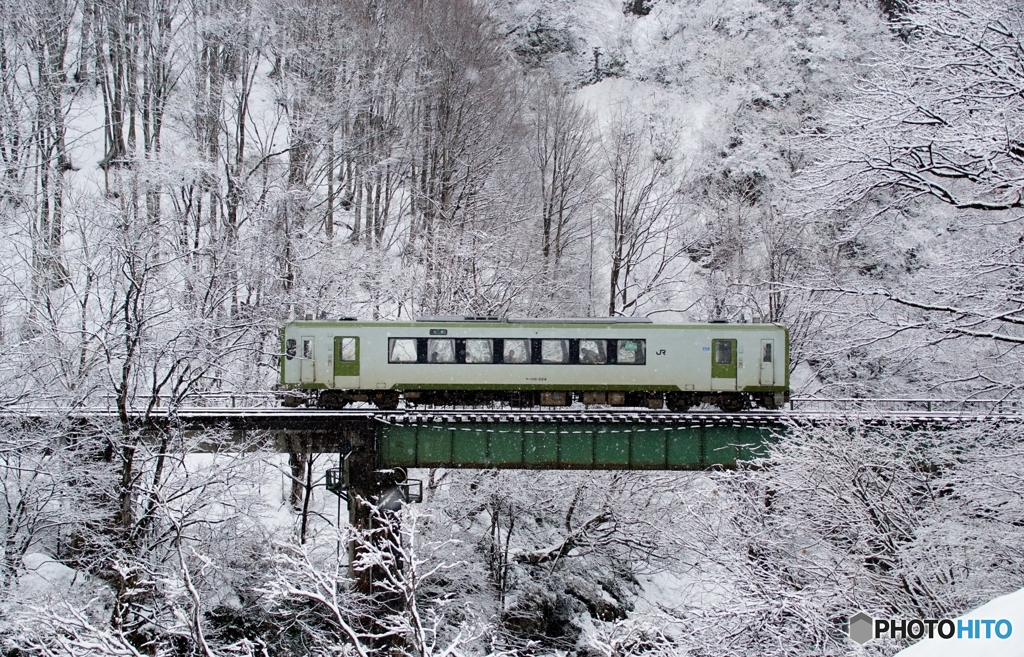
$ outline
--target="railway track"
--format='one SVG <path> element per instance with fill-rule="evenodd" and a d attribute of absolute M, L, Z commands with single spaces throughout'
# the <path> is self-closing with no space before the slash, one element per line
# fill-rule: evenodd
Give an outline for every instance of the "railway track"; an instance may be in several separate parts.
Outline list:
<path fill-rule="evenodd" d="M 503 409 L 404 409 L 384 411 L 373 408 L 356 408 L 339 410 L 262 407 L 181 407 L 173 410 L 158 409 L 149 413 L 134 411 L 128 415 L 135 423 L 156 425 L 175 425 L 191 428 L 218 427 L 246 430 L 324 430 L 370 424 L 402 425 L 449 424 L 578 424 L 698 426 L 763 426 L 851 424 L 950 427 L 978 423 L 1024 423 L 1024 413 L 999 411 L 928 411 L 871 409 L 849 410 L 759 410 L 733 413 L 709 412 L 676 413 L 662 410 L 551 409 L 533 410 Z M 11 422 L 36 421 L 117 421 L 119 413 L 109 408 L 46 409 L 24 408 L 0 410 L 0 420 Z"/>

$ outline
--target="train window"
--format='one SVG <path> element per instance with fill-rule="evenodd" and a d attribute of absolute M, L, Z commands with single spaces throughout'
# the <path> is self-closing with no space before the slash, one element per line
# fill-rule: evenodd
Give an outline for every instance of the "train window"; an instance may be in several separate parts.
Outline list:
<path fill-rule="evenodd" d="M 356 362 L 356 338 L 350 337 L 343 337 L 340 341 L 339 352 L 338 357 L 341 362 Z"/>
<path fill-rule="evenodd" d="M 394 363 L 413 363 L 417 362 L 416 339 L 389 339 L 389 362 Z"/>
<path fill-rule="evenodd" d="M 579 341 L 579 364 L 603 364 L 607 362 L 606 340 L 593 340 L 583 339 Z"/>
<path fill-rule="evenodd" d="M 430 339 L 428 342 L 428 362 L 433 363 L 455 363 L 455 341 L 452 339 Z"/>
<path fill-rule="evenodd" d="M 297 343 L 295 339 L 287 339 L 286 344 L 285 353 L 287 360 L 292 360 L 296 356 L 297 352 Z"/>
<path fill-rule="evenodd" d="M 568 340 L 556 339 L 545 339 L 541 341 L 541 362 L 549 364 L 569 363 L 569 349 Z"/>
<path fill-rule="evenodd" d="M 773 357 L 772 350 L 773 344 L 770 342 L 765 342 L 763 345 L 763 351 L 762 362 L 767 363 L 773 362 Z"/>
<path fill-rule="evenodd" d="M 732 342 L 728 340 L 716 340 L 715 364 L 722 365 L 729 365 L 733 363 L 732 346 Z"/>
<path fill-rule="evenodd" d="M 465 363 L 493 363 L 493 348 L 491 339 L 466 339 L 466 346 Z"/>
<path fill-rule="evenodd" d="M 314 340 L 310 338 L 304 338 L 303 341 L 302 357 L 305 359 L 314 359 Z"/>
<path fill-rule="evenodd" d="M 617 358 L 616 362 L 620 364 L 629 364 L 644 365 L 646 360 L 646 340 L 617 340 Z"/>
<path fill-rule="evenodd" d="M 525 339 L 505 339 L 503 350 L 503 363 L 521 364 L 530 362 L 530 348 L 529 341 Z"/>

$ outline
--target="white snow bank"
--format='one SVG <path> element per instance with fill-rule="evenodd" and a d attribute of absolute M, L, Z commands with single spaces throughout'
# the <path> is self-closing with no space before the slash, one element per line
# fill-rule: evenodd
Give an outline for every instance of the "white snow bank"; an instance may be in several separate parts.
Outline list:
<path fill-rule="evenodd" d="M 1012 633 L 1008 639 L 979 639 L 955 638 L 944 640 L 939 638 L 925 639 L 899 652 L 895 657 L 969 657 L 973 656 L 996 657 L 1024 657 L 1024 589 L 1021 590 L 995 599 L 960 617 L 964 619 L 1008 619 L 1012 625 Z"/>
<path fill-rule="evenodd" d="M 49 596 L 54 594 L 61 595 L 69 589 L 75 581 L 77 571 L 55 560 L 48 555 L 41 553 L 29 553 L 22 558 L 25 571 L 19 579 L 19 586 L 23 593 L 36 596 Z"/>

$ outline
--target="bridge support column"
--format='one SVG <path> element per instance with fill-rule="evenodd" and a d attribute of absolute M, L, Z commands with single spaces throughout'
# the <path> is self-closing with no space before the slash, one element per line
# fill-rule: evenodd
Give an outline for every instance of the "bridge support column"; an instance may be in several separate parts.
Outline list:
<path fill-rule="evenodd" d="M 350 525 L 357 531 L 347 546 L 349 571 L 357 591 L 369 597 L 374 609 L 362 622 L 368 634 L 381 636 L 386 633 L 386 628 L 379 623 L 381 618 L 400 611 L 403 605 L 401 594 L 384 592 L 378 584 L 388 576 L 385 568 L 402 569 L 403 565 L 398 547 L 401 499 L 394 470 L 379 470 L 378 429 L 375 424 L 369 423 L 360 428 L 347 430 L 339 447 L 348 447 L 344 469 L 347 480 L 347 500 Z M 357 569 L 354 564 L 368 551 L 388 553 L 394 558 L 371 568 Z M 395 639 L 386 638 L 373 641 L 374 647 L 387 651 Z"/>
<path fill-rule="evenodd" d="M 384 484 L 377 470 L 378 455 L 377 450 L 376 430 L 370 423 L 357 429 L 350 429 L 346 431 L 349 447 L 346 467 L 347 473 L 349 523 L 359 534 L 364 536 L 373 529 L 373 505 L 383 492 Z M 355 582 L 357 590 L 368 595 L 373 593 L 373 569 L 358 571 L 353 567 L 361 553 L 366 547 L 358 536 L 350 539 L 348 547 L 348 559 L 350 574 Z"/>
<path fill-rule="evenodd" d="M 385 575 L 379 568 L 357 570 L 354 566 L 363 551 L 370 549 L 389 552 L 396 557 L 393 566 L 400 569 L 402 565 L 395 549 L 400 529 L 400 508 L 408 499 L 408 492 L 399 479 L 405 471 L 379 468 L 380 462 L 378 450 L 378 427 L 373 424 L 369 424 L 364 427 L 347 432 L 348 455 L 346 468 L 347 480 L 347 500 L 350 524 L 359 534 L 350 541 L 348 547 L 349 568 L 357 589 L 366 594 L 379 593 L 373 585 Z"/>

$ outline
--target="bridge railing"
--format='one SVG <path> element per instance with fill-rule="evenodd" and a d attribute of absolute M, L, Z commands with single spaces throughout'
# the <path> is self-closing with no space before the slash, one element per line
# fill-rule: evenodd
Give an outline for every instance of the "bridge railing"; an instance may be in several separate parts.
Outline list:
<path fill-rule="evenodd" d="M 274 408 L 280 406 L 279 393 L 272 390 L 258 390 L 245 392 L 210 392 L 194 393 L 175 399 L 170 395 L 161 395 L 156 397 L 154 407 L 158 409 L 167 409 L 175 400 L 179 407 L 212 408 Z M 65 410 L 69 408 L 98 408 L 113 411 L 117 406 L 117 399 L 114 394 L 92 396 L 76 403 L 68 398 L 56 396 L 48 397 L 35 395 L 7 400 L 0 399 L 0 408 L 31 410 Z M 136 396 L 130 402 L 130 407 L 136 411 L 146 409 L 155 398 L 148 396 Z"/>
<path fill-rule="evenodd" d="M 790 410 L 823 411 L 854 410 L 859 411 L 885 410 L 902 411 L 997 413 L 1014 413 L 1024 411 L 1024 399 L 1012 398 L 985 399 L 969 398 L 861 398 L 792 397 L 789 406 Z"/>
<path fill-rule="evenodd" d="M 178 406 L 205 408 L 240 408 L 275 407 L 280 406 L 280 400 L 275 391 L 269 390 L 242 392 L 211 392 L 193 393 L 177 399 Z M 156 397 L 156 408 L 165 408 L 172 403 L 172 396 L 161 395 Z M 141 397 L 134 400 L 133 405 L 136 409 L 148 407 L 151 397 Z M 108 394 L 104 399 L 104 403 L 109 407 L 113 408 L 116 404 L 116 398 Z"/>

